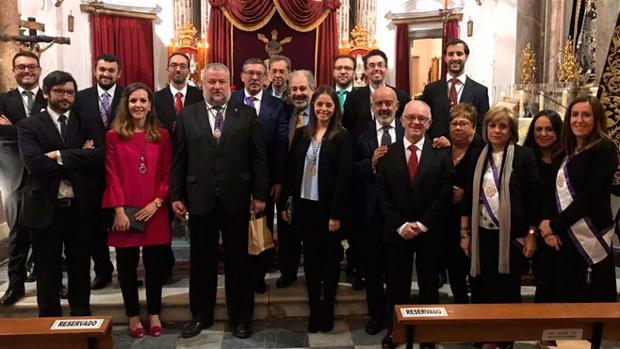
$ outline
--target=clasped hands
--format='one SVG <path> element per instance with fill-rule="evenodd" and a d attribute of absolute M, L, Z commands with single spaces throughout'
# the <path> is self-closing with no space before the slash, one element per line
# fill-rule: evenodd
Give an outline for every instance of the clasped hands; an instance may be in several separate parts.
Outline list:
<path fill-rule="evenodd" d="M 112 231 L 126 231 L 129 229 L 130 223 L 129 219 L 124 211 L 123 207 L 116 207 L 115 210 L 115 214 L 114 221 L 112 227 Z M 158 208 L 154 200 L 153 200 L 135 214 L 134 218 L 138 221 L 148 221 L 157 212 Z"/>
<path fill-rule="evenodd" d="M 401 229 L 400 234 L 404 239 L 409 240 L 420 235 L 423 231 L 419 225 L 415 222 L 406 222 L 402 230 Z"/>
<path fill-rule="evenodd" d="M 539 226 L 541 236 L 544 240 L 547 245 L 553 248 L 557 251 L 559 251 L 561 246 L 561 241 L 559 237 L 553 230 L 550 226 L 550 220 L 546 219 L 541 222 Z"/>

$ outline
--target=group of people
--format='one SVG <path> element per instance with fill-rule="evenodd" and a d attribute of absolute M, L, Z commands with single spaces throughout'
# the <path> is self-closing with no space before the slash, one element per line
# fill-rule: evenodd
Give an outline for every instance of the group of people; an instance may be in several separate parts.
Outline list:
<path fill-rule="evenodd" d="M 39 58 L 28 52 L 17 53 L 12 62 L 18 88 L 0 97 L 1 165 L 11 160 L 14 182 L 1 188 L 11 230 L 10 286 L 1 302 L 11 305 L 22 296 L 28 242 L 32 242 L 38 267 L 37 296 L 40 316 L 60 316 L 61 256 L 66 255 L 71 316 L 89 315 L 90 257 L 95 261 L 96 280 L 103 287 L 111 280 L 108 246 L 115 247 L 118 273 L 131 336 L 161 335 L 161 293 L 174 261 L 170 245 L 172 220 L 188 220 L 190 239 L 190 305 L 193 320 L 183 328 L 182 337 L 193 337 L 214 323 L 220 233 L 224 248 L 226 302 L 232 335 L 242 338 L 250 337 L 255 293 L 266 293 L 265 275 L 273 258 L 271 249 L 253 257 L 248 254 L 248 223 L 251 215 L 265 215 L 270 229 L 277 220 L 277 255 L 281 274 L 275 287 L 284 288 L 296 282 L 301 251 L 309 306 L 308 332 L 331 331 L 334 325 L 334 306 L 343 255 L 341 240 L 348 239 L 347 257 L 357 285 L 366 289 L 369 318 L 364 330 L 373 335 L 387 327 L 383 348 L 394 348 L 391 332 L 394 305 L 410 303 L 414 256 L 419 294 L 415 303 L 438 304 L 439 275 L 446 269 L 456 303 L 473 303 L 519 303 L 522 258 L 534 258 L 538 302 L 615 301 L 616 292 L 611 240 L 614 234 L 610 198 L 612 181 L 617 165 L 616 145 L 608 138 L 604 109 L 595 97 L 579 97 L 571 103 L 564 118 L 546 109 L 534 117 L 524 146 L 518 145 L 517 121 L 511 108 L 499 104 L 489 109 L 488 89 L 464 74 L 469 49 L 465 41 L 448 41 L 442 52 L 449 71 L 446 78 L 427 85 L 419 101 L 385 82 L 389 63 L 383 51 L 373 49 L 363 59 L 368 86 L 352 88 L 355 59 L 345 54 L 334 59 L 335 86 L 318 86 L 309 70 L 291 70 L 291 61 L 285 56 L 246 59 L 241 70 L 242 89 L 232 92 L 229 68 L 219 63 L 208 64 L 203 75 L 201 91 L 187 84 L 190 59 L 178 51 L 169 56 L 167 69 L 171 84 L 156 93 L 142 83 L 117 86 L 122 66 L 113 54 L 98 56 L 93 67 L 97 85 L 79 92 L 72 75 L 58 70 L 47 75 L 39 88 Z M 145 269 L 148 327 L 141 324 L 136 268 L 141 255 Z"/>

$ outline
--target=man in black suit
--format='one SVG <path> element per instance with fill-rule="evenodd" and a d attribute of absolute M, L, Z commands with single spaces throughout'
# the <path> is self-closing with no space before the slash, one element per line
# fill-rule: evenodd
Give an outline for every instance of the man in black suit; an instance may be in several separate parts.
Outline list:
<path fill-rule="evenodd" d="M 288 148 L 288 119 L 282 101 L 262 91 L 262 82 L 267 72 L 267 68 L 263 60 L 256 58 L 250 58 L 244 61 L 241 76 L 245 89 L 234 92 L 231 97 L 230 103 L 243 103 L 255 109 L 258 116 L 258 120 L 262 128 L 267 154 L 269 169 L 269 185 L 271 189 L 269 199 L 266 204 L 265 214 L 269 228 L 273 233 L 274 211 L 274 202 L 279 202 L 285 161 Z M 270 249 L 251 259 L 254 270 L 254 285 L 256 293 L 263 294 L 267 291 L 265 276 L 271 264 L 273 250 Z"/>
<path fill-rule="evenodd" d="M 81 119 L 92 128 L 99 131 L 101 139 L 105 139 L 105 133 L 110 127 L 115 116 L 116 110 L 122 95 L 123 87 L 116 84 L 121 74 L 121 63 L 115 55 L 108 53 L 104 53 L 96 58 L 93 73 L 97 84 L 78 93 L 74 110 Z M 95 231 L 91 249 L 91 254 L 94 264 L 95 277 L 91 284 L 91 289 L 96 290 L 104 288 L 112 281 L 113 265 L 110 260 L 109 248 L 107 244 L 107 238 L 106 215 L 112 214 L 107 210 L 102 210 L 99 222 L 93 222 Z M 101 187 L 101 196 L 105 188 L 105 173 L 103 172 L 98 176 Z M 97 201 L 102 201 L 100 196 Z"/>
<path fill-rule="evenodd" d="M 488 91 L 486 87 L 475 81 L 465 74 L 464 70 L 466 62 L 470 52 L 467 43 L 459 39 L 453 39 L 446 44 L 443 50 L 444 60 L 448 68 L 448 72 L 446 79 L 438 80 L 426 86 L 423 92 L 421 99 L 427 103 L 431 108 L 431 112 L 433 116 L 433 122 L 428 134 L 433 140 L 434 146 L 447 146 L 450 144 L 448 139 L 449 131 L 449 116 L 451 108 L 458 103 L 466 102 L 471 104 L 476 108 L 478 117 L 476 125 L 476 132 L 480 135 L 482 128 L 482 122 L 489 107 Z"/>
<path fill-rule="evenodd" d="M 103 155 L 102 140 L 72 112 L 77 86 L 72 76 L 66 72 L 54 71 L 43 80 L 43 93 L 48 102 L 47 110 L 20 121 L 18 125 L 18 143 L 20 154 L 28 171 L 20 223 L 29 228 L 34 248 L 37 252 L 39 273 L 37 281 L 37 301 L 41 317 L 62 315 L 59 296 L 59 284 L 58 276 L 61 272 L 61 257 L 64 246 L 67 263 L 69 290 L 68 298 L 72 316 L 90 316 L 90 262 L 89 249 L 92 231 L 89 224 L 99 212 L 100 204 L 96 200 L 99 184 L 93 175 L 103 171 Z"/>
<path fill-rule="evenodd" d="M 342 112 L 344 109 L 344 104 L 348 96 L 353 90 L 353 81 L 356 63 L 355 58 L 350 55 L 338 55 L 334 61 L 333 76 L 336 82 L 335 90 L 339 98 L 340 106 Z"/>
<path fill-rule="evenodd" d="M 404 129 L 404 137 L 389 146 L 386 154 L 379 163 L 377 192 L 384 219 L 384 241 L 386 246 L 387 304 L 387 323 L 388 333 L 382 343 L 384 348 L 394 348 L 391 333 L 393 318 L 393 309 L 396 304 L 409 304 L 411 300 L 411 280 L 414 254 L 419 288 L 419 296 L 417 302 L 423 304 L 436 304 L 439 300 L 438 287 L 438 230 L 447 212 L 451 198 L 451 180 L 452 164 L 449 148 L 433 148 L 431 138 L 424 135 L 432 123 L 430 108 L 423 101 L 411 101 L 406 105 L 400 120 Z"/>
<path fill-rule="evenodd" d="M 397 118 L 401 116 L 404 107 L 412 98 L 401 90 L 385 84 L 385 79 L 388 69 L 388 63 L 386 54 L 379 50 L 372 50 L 363 58 L 364 62 L 365 72 L 368 78 L 368 85 L 357 89 L 349 94 L 344 105 L 343 126 L 350 130 L 361 124 L 365 124 L 374 119 L 370 105 L 370 99 L 373 92 L 378 88 L 382 86 L 388 86 L 395 90 L 400 106 L 396 113 Z"/>
<path fill-rule="evenodd" d="M 203 83 L 205 102 L 192 105 L 183 110 L 176 126 L 176 151 L 171 170 L 170 197 L 174 213 L 180 218 L 189 212 L 190 246 L 190 306 L 193 319 L 183 330 L 182 336 L 186 338 L 195 336 L 203 329 L 212 325 L 217 291 L 217 267 L 218 245 L 221 230 L 225 253 L 225 280 L 226 302 L 233 336 L 245 338 L 251 335 L 250 323 L 253 311 L 254 297 L 248 248 L 248 225 L 250 214 L 258 214 L 263 210 L 269 195 L 269 173 L 263 133 L 254 109 L 242 103 L 230 103 L 230 73 L 226 66 L 218 63 L 211 63 L 205 69 Z"/>
<path fill-rule="evenodd" d="M 174 52 L 168 57 L 167 72 L 169 79 L 169 85 L 156 92 L 154 98 L 154 104 L 158 118 L 162 126 L 168 130 L 173 138 L 176 123 L 182 109 L 196 103 L 203 102 L 203 96 L 201 91 L 197 88 L 189 85 L 187 81 L 190 73 L 190 59 L 185 53 L 179 52 Z"/>
<path fill-rule="evenodd" d="M 264 91 L 268 94 L 285 101 L 289 96 L 288 82 L 289 80 L 289 74 L 291 67 L 291 62 L 289 58 L 285 56 L 277 55 L 269 58 L 268 69 L 268 77 L 272 84 Z"/>
<path fill-rule="evenodd" d="M 366 332 L 373 335 L 381 331 L 385 323 L 386 308 L 384 287 L 385 261 L 385 255 L 383 237 L 383 218 L 377 201 L 376 184 L 376 173 L 377 165 L 387 153 L 389 145 L 403 138 L 403 126 L 394 118 L 399 105 L 396 94 L 393 89 L 384 86 L 377 88 L 372 97 L 372 103 L 373 112 L 376 118 L 364 125 L 356 127 L 352 132 L 353 139 L 354 161 L 353 191 L 355 207 L 353 230 L 358 237 L 360 253 L 363 257 L 361 263 L 366 280 L 367 304 L 370 318 L 365 327 Z"/>
<path fill-rule="evenodd" d="M 17 302 L 24 294 L 24 283 L 26 279 L 26 263 L 30 246 L 30 239 L 27 229 L 19 224 L 19 212 L 22 190 L 25 179 L 25 172 L 23 164 L 19 156 L 17 145 L 17 133 L 15 125 L 21 120 L 32 114 L 38 113 L 46 104 L 39 87 L 39 81 L 41 70 L 38 57 L 33 53 L 25 51 L 16 54 L 13 58 L 13 73 L 17 84 L 17 88 L 0 95 L 0 174 L 0 190 L 7 223 L 9 228 L 8 273 L 9 282 L 6 292 L 0 299 L 0 305 L 11 305 Z"/>

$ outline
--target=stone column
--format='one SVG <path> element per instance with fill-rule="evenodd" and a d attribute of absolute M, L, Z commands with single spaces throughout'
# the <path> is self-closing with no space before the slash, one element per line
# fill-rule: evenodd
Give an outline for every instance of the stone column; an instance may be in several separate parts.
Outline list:
<path fill-rule="evenodd" d="M 15 81 L 11 72 L 12 70 L 12 58 L 14 54 L 18 52 L 18 45 L 13 42 L 0 42 L 0 73 L 0 92 L 5 92 L 15 86 Z M 17 0 L 8 0 L 3 1 L 2 10 L 0 13 L 0 33 L 8 35 L 15 35 L 19 33 L 19 17 Z"/>
<path fill-rule="evenodd" d="M 536 65 L 537 69 L 535 79 L 537 83 L 543 83 L 543 70 L 545 21 L 545 1 L 533 0 L 519 0 L 517 4 L 517 23 L 515 59 L 515 79 L 517 84 L 521 83 L 521 74 L 523 59 L 523 50 L 526 46 L 528 42 L 531 43 L 532 48 L 536 55 Z"/>
<path fill-rule="evenodd" d="M 545 23 L 544 30 L 545 34 L 544 39 L 544 69 L 543 76 L 544 82 L 553 82 L 557 81 L 557 74 L 560 51 L 565 43 L 565 34 L 567 30 L 568 22 L 570 17 L 569 6 L 562 0 L 546 0 L 545 9 Z"/>

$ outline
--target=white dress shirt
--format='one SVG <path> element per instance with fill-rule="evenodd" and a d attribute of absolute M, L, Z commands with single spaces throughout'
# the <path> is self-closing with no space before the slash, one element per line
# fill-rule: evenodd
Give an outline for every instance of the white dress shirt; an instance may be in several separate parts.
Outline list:
<path fill-rule="evenodd" d="M 33 114 L 40 112 L 40 110 L 31 110 L 29 114 L 28 112 L 28 107 L 27 109 L 28 101 L 27 96 L 24 95 L 23 92 L 28 90 L 22 87 L 18 85 L 17 88 L 20 95 L 21 96 L 24 108 L 27 117 Z M 39 90 L 39 86 L 34 87 L 34 88 L 29 90 L 33 93 L 33 101 L 36 100 L 36 97 Z"/>
<path fill-rule="evenodd" d="M 169 87 L 173 97 L 173 101 L 176 101 L 176 94 L 179 92 L 181 92 L 182 96 L 181 98 L 183 103 L 183 107 L 185 107 L 185 101 L 187 93 L 188 86 L 186 83 L 185 85 L 181 90 L 177 90 L 171 83 L 169 86 Z"/>
<path fill-rule="evenodd" d="M 423 136 L 416 144 L 415 142 L 416 149 L 416 153 L 418 160 L 418 164 L 420 163 L 422 156 L 422 151 L 425 139 Z M 412 152 L 408 148 L 412 143 L 405 137 L 403 137 L 403 141 L 405 150 L 405 161 L 407 165 Z M 423 232 L 427 232 L 428 228 L 420 222 L 410 222 L 412 223 L 416 223 L 420 228 Z M 405 227 L 409 222 L 406 222 L 397 229 L 398 234 L 402 236 L 402 232 Z"/>
<path fill-rule="evenodd" d="M 244 105 L 245 103 L 245 98 L 249 96 L 253 97 L 253 104 L 254 108 L 256 111 L 257 117 L 260 113 L 260 108 L 262 99 L 263 91 L 261 90 L 260 92 L 253 96 L 249 93 L 247 89 L 244 88 Z"/>
<path fill-rule="evenodd" d="M 466 75 L 463 71 L 459 76 L 455 77 L 457 78 L 457 82 L 456 83 L 455 88 L 457 92 L 457 104 L 460 103 L 462 92 L 467 79 Z M 453 77 L 449 73 L 447 74 L 446 75 L 446 79 L 448 86 L 448 96 L 450 89 L 451 85 L 451 81 Z"/>

